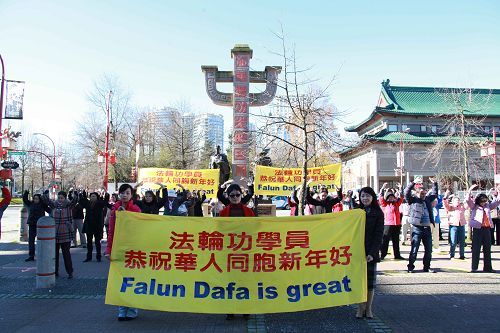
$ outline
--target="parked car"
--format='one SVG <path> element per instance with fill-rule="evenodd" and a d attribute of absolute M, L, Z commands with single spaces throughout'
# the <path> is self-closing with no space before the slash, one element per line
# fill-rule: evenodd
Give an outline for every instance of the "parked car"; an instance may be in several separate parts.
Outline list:
<path fill-rule="evenodd" d="M 286 196 L 276 196 L 271 198 L 273 204 L 275 205 L 277 209 L 282 209 L 289 210 L 290 208 L 288 202 L 288 197 Z"/>

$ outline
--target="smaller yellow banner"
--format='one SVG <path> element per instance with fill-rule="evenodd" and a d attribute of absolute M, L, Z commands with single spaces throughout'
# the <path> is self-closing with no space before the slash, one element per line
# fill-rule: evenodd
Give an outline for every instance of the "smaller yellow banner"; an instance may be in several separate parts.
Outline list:
<path fill-rule="evenodd" d="M 278 168 L 261 166 L 257 165 L 255 173 L 255 195 L 278 195 L 289 196 L 291 192 L 298 186 L 302 184 L 302 177 L 303 175 L 302 168 Z M 337 187 L 341 187 L 341 163 L 309 168 L 307 173 L 308 179 L 312 180 L 311 186 L 314 190 L 319 186 L 326 186 L 329 190 L 333 190 Z"/>
<path fill-rule="evenodd" d="M 219 183 L 219 169 L 182 170 L 161 168 L 140 168 L 139 173 L 138 182 L 143 182 L 143 184 L 140 188 L 141 193 L 147 190 L 156 190 L 160 186 L 155 183 L 161 183 L 169 189 L 175 189 L 178 183 L 188 190 L 202 190 L 206 191 L 206 196 L 210 198 L 216 196 Z"/>

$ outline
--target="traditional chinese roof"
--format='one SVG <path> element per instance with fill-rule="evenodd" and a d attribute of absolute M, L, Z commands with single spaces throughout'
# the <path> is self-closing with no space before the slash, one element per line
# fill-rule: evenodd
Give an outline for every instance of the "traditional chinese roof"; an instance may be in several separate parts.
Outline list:
<path fill-rule="evenodd" d="M 416 133 L 396 132 L 389 132 L 384 130 L 374 135 L 367 135 L 363 136 L 364 140 L 383 142 L 398 142 L 402 139 L 406 143 L 411 143 L 430 144 L 435 143 L 441 140 L 446 140 L 451 143 L 460 141 L 460 136 L 449 136 L 437 134 L 421 132 Z M 471 142 L 475 142 L 477 143 L 485 141 L 489 139 L 491 140 L 491 136 L 484 136 L 478 135 L 476 136 L 471 136 L 466 139 Z M 496 141 L 500 144 L 500 137 L 496 137 Z"/>
<path fill-rule="evenodd" d="M 457 108 L 452 99 L 452 95 L 457 97 L 456 102 L 460 104 L 464 109 L 466 114 L 477 117 L 478 116 L 500 117 L 500 89 L 480 89 L 425 87 L 391 86 L 388 80 L 382 82 L 382 87 L 379 99 L 377 105 L 369 117 L 362 122 L 356 125 L 348 127 L 344 130 L 351 132 L 357 132 L 361 127 L 365 126 L 384 115 L 431 116 L 456 114 Z"/>
<path fill-rule="evenodd" d="M 363 141 L 365 144 L 370 143 L 397 143 L 402 139 L 404 143 L 417 144 L 433 144 L 438 142 L 441 140 L 446 140 L 451 143 L 456 143 L 460 141 L 460 136 L 447 136 L 443 134 L 439 134 L 422 132 L 415 133 L 399 132 L 390 132 L 386 130 L 384 130 L 374 135 L 363 135 Z M 480 143 L 488 140 L 493 141 L 491 135 L 487 136 L 476 135 L 468 137 L 467 140 L 474 143 Z M 358 146 L 345 149 L 338 154 L 342 156 L 357 149 L 362 149 L 363 145 L 358 145 Z M 500 135 L 496 139 L 497 144 L 500 144 Z"/>

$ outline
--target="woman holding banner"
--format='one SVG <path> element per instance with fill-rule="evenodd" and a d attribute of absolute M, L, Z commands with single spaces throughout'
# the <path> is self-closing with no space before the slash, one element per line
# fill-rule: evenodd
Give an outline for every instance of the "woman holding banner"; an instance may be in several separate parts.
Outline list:
<path fill-rule="evenodd" d="M 253 210 L 248 207 L 242 203 L 242 198 L 243 192 L 241 188 L 238 184 L 231 184 L 227 189 L 227 194 L 229 199 L 229 203 L 220 213 L 220 217 L 255 217 Z M 226 320 L 230 320 L 234 319 L 234 314 L 227 314 Z M 249 314 L 244 314 L 245 321 L 249 318 Z"/>
<path fill-rule="evenodd" d="M 379 252 L 382 242 L 384 230 L 384 214 L 378 203 L 376 194 L 371 187 L 363 187 L 360 192 L 360 203 L 359 208 L 364 209 L 366 213 L 365 238 L 365 250 L 367 266 L 367 275 L 368 289 L 367 302 L 358 305 L 358 309 L 356 314 L 356 318 L 373 318 L 372 305 L 374 294 L 374 290 L 376 282 L 376 264 L 379 258 Z"/>
<path fill-rule="evenodd" d="M 131 185 L 127 184 L 122 184 L 119 188 L 119 198 L 120 200 L 115 203 L 111 210 L 111 214 L 109 224 L 109 232 L 107 241 L 107 245 L 105 257 L 109 260 L 111 260 L 110 258 L 112 250 L 113 241 L 116 219 L 116 211 L 122 211 L 141 212 L 140 208 L 136 205 L 134 203 L 132 199 L 133 197 L 133 189 Z M 136 318 L 138 314 L 138 309 L 121 306 L 119 306 L 118 321 L 127 321 L 132 320 Z"/>

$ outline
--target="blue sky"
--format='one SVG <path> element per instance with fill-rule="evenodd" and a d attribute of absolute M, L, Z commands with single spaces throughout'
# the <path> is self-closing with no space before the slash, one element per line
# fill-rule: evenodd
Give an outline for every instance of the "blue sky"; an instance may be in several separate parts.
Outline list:
<path fill-rule="evenodd" d="M 115 74 L 131 92 L 133 104 L 141 106 L 166 106 L 187 100 L 197 112 L 225 113 L 226 124 L 230 123 L 231 109 L 213 105 L 206 95 L 201 65 L 218 65 L 221 70 L 232 70 L 230 50 L 236 43 L 247 43 L 255 52 L 250 66 L 255 70 L 263 70 L 266 65 L 281 65 L 282 60 L 270 51 L 280 51 L 279 41 L 272 35 L 283 25 L 288 44 L 295 44 L 298 61 L 304 67 L 315 66 L 309 75 L 327 82 L 338 71 L 338 76 L 331 90 L 331 99 L 339 108 L 352 111 L 351 123 L 359 122 L 371 112 L 377 100 L 382 79 L 390 78 L 393 85 L 438 86 L 469 86 L 483 88 L 500 88 L 500 2 L 496 1 L 351 1 L 159 1 L 25 1 L 0 0 L 0 50 L 6 65 L 7 79 L 26 80 L 25 101 L 25 121 L 11 121 L 13 128 L 28 128 L 33 132 L 43 132 L 53 136 L 60 143 L 74 133 L 73 125 L 90 107 L 85 95 L 92 89 L 92 82 L 104 73 Z"/>

